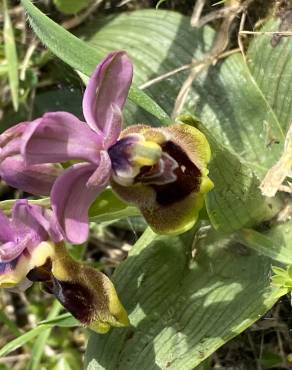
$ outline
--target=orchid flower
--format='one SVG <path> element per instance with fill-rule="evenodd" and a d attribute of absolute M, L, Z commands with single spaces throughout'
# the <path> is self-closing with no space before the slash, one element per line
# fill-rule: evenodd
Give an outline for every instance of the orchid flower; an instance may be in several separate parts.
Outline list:
<path fill-rule="evenodd" d="M 34 122 L 23 122 L 10 128 L 0 135 L 0 178 L 11 186 L 36 195 L 49 195 L 53 184 L 57 178 L 61 174 L 62 168 L 58 164 L 46 164 L 27 166 L 26 165 L 24 160 L 20 153 L 20 147 L 22 135 L 29 124 L 34 123 Z"/>
<path fill-rule="evenodd" d="M 13 208 L 11 220 L 0 211 L 0 287 L 24 290 L 31 285 L 33 281 L 40 281 L 48 292 L 54 294 L 61 304 L 77 318 L 81 323 L 98 332 L 107 332 L 111 326 L 125 326 L 129 323 L 126 311 L 120 303 L 113 285 L 105 275 L 88 266 L 75 261 L 69 256 L 62 240 L 62 236 L 51 211 L 36 205 L 29 205 L 27 200 L 17 200 Z"/>
<path fill-rule="evenodd" d="M 132 63 L 125 52 L 119 51 L 108 54 L 97 67 L 90 79 L 83 98 L 83 111 L 86 122 L 82 122 L 70 113 L 62 112 L 47 113 L 42 117 L 29 125 L 22 138 L 21 153 L 29 166 L 43 164 L 64 162 L 73 160 L 77 162 L 65 170 L 53 186 L 51 194 L 52 207 L 64 236 L 68 240 L 76 244 L 84 242 L 88 236 L 88 210 L 91 204 L 105 187 L 110 184 L 115 192 L 123 199 L 139 207 L 146 220 L 157 233 L 179 233 L 185 231 L 194 225 L 204 201 L 204 194 L 214 186 L 207 176 L 207 164 L 210 158 L 210 147 L 204 135 L 196 129 L 187 125 L 173 125 L 166 128 L 155 129 L 145 125 L 136 125 L 122 131 L 122 111 L 131 84 L 133 71 Z"/>

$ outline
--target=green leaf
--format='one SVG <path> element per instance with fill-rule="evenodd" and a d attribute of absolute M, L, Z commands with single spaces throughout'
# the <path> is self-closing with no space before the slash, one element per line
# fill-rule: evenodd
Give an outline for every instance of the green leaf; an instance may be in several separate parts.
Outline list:
<path fill-rule="evenodd" d="M 253 39 L 247 54 L 247 58 L 251 72 L 257 84 L 268 103 L 275 113 L 285 133 L 291 121 L 292 111 L 291 97 L 292 89 L 292 76 L 291 72 L 292 68 L 292 42 L 291 37 L 280 37 L 277 42 L 277 37 L 270 34 L 264 34 Z M 261 30 L 262 32 L 269 31 L 279 31 L 279 21 L 270 20 Z"/>
<path fill-rule="evenodd" d="M 31 359 L 27 367 L 27 370 L 37 370 L 38 368 L 43 354 L 44 348 L 51 333 L 52 326 L 51 328 L 42 333 L 37 337 L 32 349 Z M 56 317 L 59 313 L 62 308 L 58 301 L 54 301 L 53 305 L 48 316 L 48 319 L 52 319 Z"/>
<path fill-rule="evenodd" d="M 103 49 L 99 47 L 94 48 L 88 45 L 70 33 L 46 16 L 28 0 L 22 0 L 22 3 L 28 15 L 29 21 L 35 32 L 41 40 L 54 54 L 74 68 L 88 76 L 93 72 L 98 62 L 104 57 L 105 53 Z M 169 122 L 169 116 L 161 109 L 159 105 L 148 96 L 134 86 L 132 86 L 129 93 L 129 98 L 134 102 L 150 113 L 157 117 L 160 121 L 165 123 Z"/>
<path fill-rule="evenodd" d="M 90 0 L 52 0 L 59 11 L 65 14 L 75 14 L 77 13 L 88 6 L 90 4 Z"/>
<path fill-rule="evenodd" d="M 206 207 L 210 220 L 215 228 L 225 232 L 231 232 L 239 230 L 243 227 L 249 227 L 254 226 L 265 220 L 272 218 L 280 210 L 280 204 L 277 200 L 263 197 L 259 188 L 260 182 L 246 163 L 226 147 L 218 143 L 214 137 L 210 132 L 201 122 L 196 120 L 190 115 L 179 116 L 180 121 L 196 127 L 206 135 L 210 145 L 212 154 L 210 162 L 208 166 L 210 173 L 210 177 L 215 185 L 213 189 L 206 195 Z"/>
<path fill-rule="evenodd" d="M 17 111 L 19 103 L 18 98 L 19 79 L 18 78 L 18 60 L 16 47 L 13 29 L 8 11 L 7 5 L 7 1 L 3 0 L 4 20 L 4 27 L 3 36 L 4 40 L 5 56 L 7 60 L 8 74 L 9 78 L 9 82 L 14 110 Z"/>
<path fill-rule="evenodd" d="M 76 319 L 69 313 L 65 313 L 63 314 L 58 316 L 54 318 L 49 318 L 39 323 L 39 325 L 46 325 L 63 327 L 67 327 L 80 326 L 80 322 Z"/>
<path fill-rule="evenodd" d="M 89 209 L 89 213 L 90 221 L 99 222 L 105 222 L 140 215 L 139 211 L 136 207 L 130 206 L 122 201 L 114 194 L 110 188 L 109 188 L 102 192 L 99 196 L 93 203 Z M 15 199 L 0 201 L 0 208 L 5 214 L 10 215 L 12 210 L 13 206 L 17 200 Z M 29 203 L 39 205 L 46 207 L 50 207 L 50 198 L 42 198 L 40 199 L 29 199 Z"/>
<path fill-rule="evenodd" d="M 265 350 L 262 355 L 260 360 L 261 366 L 263 366 L 264 369 L 271 369 L 276 367 L 277 366 L 281 367 L 282 361 L 283 363 L 283 358 L 279 354 Z"/>
<path fill-rule="evenodd" d="M 127 329 L 114 329 L 106 336 L 91 334 L 86 356 L 87 370 L 103 369 L 110 370 L 119 368 L 120 370 L 137 369 L 179 369 L 192 370 L 224 343 L 244 330 L 266 312 L 277 300 L 279 293 L 278 288 L 271 288 L 269 279 L 271 263 L 268 258 L 260 256 L 234 242 L 229 238 L 222 238 L 211 230 L 205 238 L 194 237 L 193 232 L 177 237 L 160 237 L 147 230 L 131 251 L 128 259 L 117 268 L 113 279 L 120 296 L 128 311 L 132 326 Z M 196 248 L 195 261 L 191 256 L 191 248 Z"/>
<path fill-rule="evenodd" d="M 215 185 L 213 190 L 207 194 L 206 201 L 206 206 L 211 222 L 214 227 L 223 231 L 230 232 L 241 229 L 243 227 L 249 227 L 254 226 L 265 220 L 272 218 L 280 208 L 273 199 L 264 199 L 259 188 L 260 183 L 258 179 L 248 166 L 240 161 L 239 157 L 220 145 L 216 146 L 215 142 L 211 142 L 212 152 L 212 159 L 209 166 L 210 176 Z"/>
<path fill-rule="evenodd" d="M 50 329 L 50 326 L 44 325 L 35 328 L 24 334 L 9 342 L 4 346 L 0 349 L 0 357 L 2 357 L 19 348 L 34 338 L 38 335 L 47 330 Z"/>
<path fill-rule="evenodd" d="M 1 311 L 0 312 L 0 322 L 1 322 L 7 326 L 13 335 L 14 334 L 17 338 L 17 336 L 21 335 L 21 331 L 18 328 L 14 321 L 13 321 L 7 316 L 3 310 Z"/>
<path fill-rule="evenodd" d="M 17 200 L 18 199 L 12 199 L 10 200 L 0 201 L 0 210 L 4 212 L 5 214 L 10 215 L 13 206 Z M 30 199 L 28 200 L 30 204 L 34 204 L 43 206 L 45 207 L 49 207 L 50 205 L 50 198 L 40 198 L 42 199 L 30 200 Z"/>
<path fill-rule="evenodd" d="M 122 201 L 113 193 L 111 189 L 106 189 L 94 202 L 89 209 L 89 213 L 90 221 L 101 222 L 111 221 L 113 220 L 120 219 L 132 216 L 136 216 L 140 214 L 139 210 L 135 207 L 128 205 Z"/>

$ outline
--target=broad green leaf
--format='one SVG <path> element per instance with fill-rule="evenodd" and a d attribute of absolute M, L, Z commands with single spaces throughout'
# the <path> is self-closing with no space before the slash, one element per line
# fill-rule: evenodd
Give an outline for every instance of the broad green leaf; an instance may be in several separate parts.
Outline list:
<path fill-rule="evenodd" d="M 105 369 L 109 370 L 118 369 L 122 370 L 135 369 L 180 369 L 189 370 L 193 369 L 225 342 L 237 335 L 261 317 L 276 302 L 279 295 L 278 289 L 270 287 L 271 260 L 261 256 L 228 238 L 222 238 L 211 230 L 205 238 L 194 238 L 193 232 L 177 237 L 160 237 L 147 230 L 131 251 L 128 259 L 117 268 L 113 278 L 121 299 L 129 313 L 132 326 L 127 329 L 114 329 L 107 335 L 91 335 L 86 356 L 87 370 Z M 191 258 L 191 251 L 196 248 L 195 259 Z"/>
<path fill-rule="evenodd" d="M 103 49 L 98 47 L 94 48 L 88 45 L 64 29 L 45 15 L 28 0 L 22 0 L 22 4 L 27 12 L 30 23 L 37 35 L 46 46 L 61 59 L 77 70 L 89 76 L 94 70 L 97 64 L 105 55 Z M 169 122 L 169 118 L 165 112 L 160 107 L 157 103 L 144 93 L 134 86 L 132 86 L 129 93 L 129 98 L 144 109 L 155 116 L 164 123 Z"/>
<path fill-rule="evenodd" d="M 14 35 L 13 28 L 8 11 L 7 5 L 7 1 L 3 0 L 4 20 L 4 29 L 3 33 L 4 41 L 5 52 L 5 56 L 7 60 L 8 72 L 9 82 L 14 110 L 17 111 L 19 103 L 18 100 L 18 93 L 19 93 L 18 89 L 19 85 L 18 72 L 18 60 L 16 47 Z"/>
<path fill-rule="evenodd" d="M 269 34 L 264 34 L 253 38 L 252 42 L 247 54 L 248 65 L 255 80 L 265 97 L 267 101 L 277 116 L 279 121 L 285 132 L 287 131 L 289 124 L 291 124 L 292 110 L 291 98 L 292 92 L 292 42 L 291 37 L 280 37 Z M 270 20 L 261 30 L 262 32 L 269 31 L 279 31 L 280 21 L 276 21 Z"/>
<path fill-rule="evenodd" d="M 65 14 L 73 14 L 77 13 L 88 6 L 90 2 L 90 0 L 52 0 L 59 11 Z"/>
<path fill-rule="evenodd" d="M 221 231 L 232 232 L 240 229 L 243 227 L 250 227 L 256 225 L 265 220 L 272 218 L 280 210 L 280 203 L 274 199 L 263 197 L 259 188 L 260 182 L 253 172 L 246 163 L 241 161 L 240 157 L 232 152 L 226 147 L 217 142 L 217 141 L 208 129 L 200 122 L 188 115 L 180 116 L 180 121 L 196 127 L 202 131 L 206 136 L 210 145 L 212 154 L 210 162 L 208 166 L 210 173 L 210 177 L 216 186 L 206 195 L 206 206 L 208 214 L 213 226 Z"/>
<path fill-rule="evenodd" d="M 27 370 L 37 370 L 38 368 L 43 354 L 44 348 L 51 333 L 52 326 L 50 329 L 43 332 L 37 337 L 32 349 L 31 358 L 31 359 L 27 367 Z M 58 301 L 54 301 L 53 305 L 48 316 L 48 320 L 51 319 L 55 318 L 59 313 L 62 308 Z"/>
<path fill-rule="evenodd" d="M 241 229 L 243 227 L 251 227 L 271 218 L 279 211 L 279 205 L 274 199 L 268 198 L 264 198 L 259 188 L 260 183 L 258 179 L 248 166 L 240 161 L 239 157 L 222 146 L 215 146 L 211 144 L 213 151 L 212 159 L 209 166 L 210 173 L 210 177 L 215 184 L 214 188 L 206 197 L 206 205 L 210 219 L 214 227 L 223 231 L 230 232 Z"/>
<path fill-rule="evenodd" d="M 278 116 L 278 112 L 273 110 L 271 104 L 244 62 L 242 57 L 239 53 L 223 60 L 195 79 L 186 103 L 185 110 L 197 116 L 212 132 L 217 139 L 247 162 L 247 164 L 257 175 L 262 177 L 270 166 L 279 158 L 284 139 L 284 125 Z M 145 10 L 122 14 L 104 19 L 100 18 L 80 29 L 80 34 L 87 39 L 92 46 L 101 48 L 105 51 L 121 48 L 126 49 L 132 57 L 136 66 L 135 77 L 135 82 L 139 85 L 174 69 L 190 63 L 193 58 L 197 61 L 202 59 L 211 46 L 214 33 L 208 26 L 198 30 L 189 28 L 190 19 L 174 12 L 158 10 Z M 188 75 L 189 71 L 184 71 L 164 79 L 145 90 L 170 114 L 173 108 L 175 100 L 180 88 Z M 282 90 L 286 89 L 286 100 L 290 101 L 292 94 L 289 79 L 282 81 L 283 86 Z M 288 116 L 289 103 L 287 103 L 282 114 Z M 288 61 L 290 55 L 285 55 L 285 60 Z M 269 62 L 268 55 L 265 63 Z M 145 119 L 142 114 L 141 120 Z M 273 137 L 274 141 L 269 140 Z"/>

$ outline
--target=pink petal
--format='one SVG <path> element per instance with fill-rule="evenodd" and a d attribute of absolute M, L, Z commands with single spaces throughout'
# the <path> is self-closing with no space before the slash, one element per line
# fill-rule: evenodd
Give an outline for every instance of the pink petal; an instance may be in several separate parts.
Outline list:
<path fill-rule="evenodd" d="M 90 79 L 83 98 L 83 111 L 86 121 L 91 128 L 97 132 L 102 132 L 106 136 L 114 131 L 116 133 L 113 135 L 117 137 L 120 131 L 120 123 L 117 124 L 114 111 L 116 108 L 122 110 L 126 100 L 131 83 L 133 74 L 133 67 L 129 58 L 124 51 L 109 53 L 97 66 L 97 67 Z M 113 111 L 112 106 L 116 107 Z"/>
<path fill-rule="evenodd" d="M 0 212 L 0 226 L 1 224 L 0 231 L 0 246 L 1 244 L 1 243 L 6 242 L 13 239 L 13 235 L 14 235 L 11 225 L 11 223 L 7 216 L 1 211 Z"/>
<path fill-rule="evenodd" d="M 4 131 L 0 136 L 0 146 L 3 147 L 7 144 L 7 143 L 23 134 L 24 130 L 28 127 L 26 126 L 32 122 L 22 122 Z"/>
<path fill-rule="evenodd" d="M 57 226 L 57 223 L 53 216 L 52 211 L 38 205 L 30 205 L 26 199 L 20 199 L 22 200 L 17 200 L 13 208 L 13 223 L 15 227 L 16 231 L 23 231 L 31 236 L 31 240 L 45 241 L 49 238 L 56 242 L 59 242 L 62 238 L 59 230 Z"/>
<path fill-rule="evenodd" d="M 101 140 L 97 134 L 91 130 L 75 116 L 66 112 L 54 112 L 50 113 L 46 113 L 42 118 L 29 125 L 23 136 L 23 142 L 21 152 L 28 164 L 51 163 L 63 162 L 75 159 L 98 163 L 99 159 L 99 150 L 101 147 Z"/>
<path fill-rule="evenodd" d="M 13 241 L 7 242 L 1 245 L 0 250 L 0 263 L 3 263 L 10 262 L 16 259 L 23 251 L 27 246 L 27 241 L 25 240 L 19 240 L 19 242 L 15 242 Z"/>
<path fill-rule="evenodd" d="M 93 173 L 88 180 L 86 184 L 89 188 L 99 187 L 103 188 L 107 186 L 111 172 L 111 161 L 108 152 L 104 151 L 101 151 L 100 156 L 100 162 L 98 167 Z"/>
<path fill-rule="evenodd" d="M 28 122 L 23 122 L 16 125 L 10 128 L 3 132 L 0 136 L 0 161 L 2 161 L 9 156 L 15 155 L 20 153 L 21 142 L 21 138 L 23 134 L 28 127 L 28 125 L 36 122 L 39 120 L 34 120 L 36 121 Z"/>
<path fill-rule="evenodd" d="M 88 236 L 88 210 L 91 204 L 106 185 L 105 180 L 106 174 L 101 172 L 101 183 L 95 182 L 93 186 L 87 186 L 88 181 L 92 176 L 95 173 L 94 177 L 96 177 L 96 166 L 89 164 L 77 164 L 68 168 L 61 177 L 58 178 L 52 189 L 51 197 L 52 207 L 61 228 L 66 239 L 72 243 L 79 244 L 85 242 Z M 105 171 L 105 164 L 101 160 L 102 166 L 97 168 L 101 171 Z"/>
<path fill-rule="evenodd" d="M 4 160 L 5 161 L 0 162 L 0 177 L 9 185 L 13 187 L 35 195 L 48 195 L 50 192 L 54 182 L 61 173 L 63 169 L 52 164 L 46 164 L 27 166 L 25 165 L 24 160 L 20 155 L 9 157 Z"/>

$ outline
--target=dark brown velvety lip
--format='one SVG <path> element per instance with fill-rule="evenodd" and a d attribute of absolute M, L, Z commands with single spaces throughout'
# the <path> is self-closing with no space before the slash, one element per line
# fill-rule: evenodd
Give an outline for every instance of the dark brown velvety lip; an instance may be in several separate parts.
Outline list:
<path fill-rule="evenodd" d="M 32 269 L 27 275 L 28 279 L 34 282 L 41 282 L 45 291 L 48 293 L 53 294 L 68 311 L 81 322 L 85 324 L 89 324 L 94 315 L 96 300 L 93 293 L 83 284 L 58 280 L 52 275 L 52 263 L 50 258 L 48 258 L 44 265 Z"/>
<path fill-rule="evenodd" d="M 77 319 L 84 324 L 89 324 L 94 317 L 95 309 L 96 298 L 91 291 L 87 287 L 82 284 L 73 282 L 67 282 L 58 280 L 53 277 L 53 293 L 63 306 Z"/>
<path fill-rule="evenodd" d="M 179 167 L 173 171 L 177 177 L 177 181 L 163 185 L 149 185 L 154 189 L 156 193 L 156 199 L 157 203 L 163 206 L 170 205 L 183 199 L 187 196 L 194 191 L 199 191 L 201 179 L 201 172 L 196 166 L 189 158 L 182 148 L 171 141 L 167 141 L 161 145 L 163 151 L 170 155 L 174 159 L 176 160 L 179 165 Z M 153 171 L 153 167 L 143 167 L 142 172 L 140 172 L 139 177 L 140 180 L 143 184 L 143 174 L 145 174 L 149 171 Z"/>

